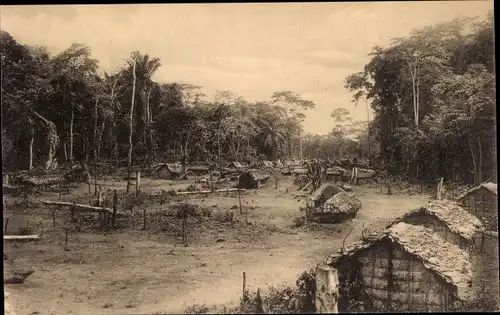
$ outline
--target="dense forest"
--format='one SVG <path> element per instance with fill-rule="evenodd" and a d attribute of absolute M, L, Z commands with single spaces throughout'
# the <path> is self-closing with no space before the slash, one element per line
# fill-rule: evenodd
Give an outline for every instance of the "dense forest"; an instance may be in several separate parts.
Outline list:
<path fill-rule="evenodd" d="M 346 78 L 346 88 L 353 92 L 353 105 L 373 108 L 374 116 L 366 121 L 353 121 L 349 116 L 348 104 L 331 112 L 335 122 L 329 134 L 323 136 L 306 134 L 303 129 L 305 111 L 315 109 L 315 104 L 290 91 L 276 91 L 268 100 L 249 102 L 229 91 L 218 91 L 210 102 L 199 85 L 157 82 L 152 80 L 162 61 L 143 52 L 134 51 L 115 74 L 102 71 L 87 45 L 75 44 L 54 57 L 44 47 L 35 47 L 21 44 L 7 32 L 1 31 L 2 158 L 4 170 L 43 168 L 50 169 L 69 162 L 96 160 L 137 165 L 157 161 L 249 161 L 260 158 L 305 158 L 340 159 L 345 157 L 366 159 L 394 174 L 401 174 L 413 179 L 432 180 L 441 175 L 448 180 L 485 181 L 496 173 L 493 17 L 492 13 L 480 23 L 470 19 L 461 19 L 415 31 L 407 37 L 395 39 L 389 48 L 375 47 L 364 70 Z"/>

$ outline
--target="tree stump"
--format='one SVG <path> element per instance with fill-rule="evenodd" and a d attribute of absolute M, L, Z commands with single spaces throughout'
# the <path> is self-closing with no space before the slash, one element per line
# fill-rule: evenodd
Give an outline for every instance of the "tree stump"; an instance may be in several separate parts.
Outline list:
<path fill-rule="evenodd" d="M 316 269 L 316 277 L 315 281 L 316 285 L 316 291 L 315 301 L 316 313 L 338 313 L 339 285 L 337 270 L 326 265 L 318 265 Z"/>

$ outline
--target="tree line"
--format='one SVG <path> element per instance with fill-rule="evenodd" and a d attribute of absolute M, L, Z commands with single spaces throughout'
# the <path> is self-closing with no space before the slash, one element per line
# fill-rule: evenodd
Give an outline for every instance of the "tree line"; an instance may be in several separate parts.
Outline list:
<path fill-rule="evenodd" d="M 367 121 L 354 121 L 346 108 L 338 108 L 331 113 L 335 123 L 328 135 L 314 135 L 304 132 L 304 112 L 316 108 L 314 103 L 291 91 L 277 91 L 267 100 L 251 102 L 229 91 L 217 91 L 213 100 L 208 100 L 201 87 L 192 84 L 156 82 L 153 77 L 162 64 L 159 59 L 137 51 L 132 53 L 117 72 L 109 73 L 101 70 L 89 47 L 83 44 L 75 44 L 53 57 L 45 48 L 19 44 L 8 32 L 1 31 L 0 40 L 2 74 L 2 156 L 4 169 L 31 169 L 35 167 L 53 168 L 62 162 L 103 160 L 121 163 L 138 164 L 172 160 L 215 162 L 234 160 L 305 158 L 337 159 L 357 157 L 394 174 L 401 174 L 411 179 L 431 181 L 438 177 L 456 181 L 481 182 L 496 176 L 493 17 L 492 12 L 482 21 L 463 18 L 413 31 L 409 36 L 395 39 L 388 48 L 374 47 L 364 70 L 346 77 L 345 88 L 353 92 L 353 104 L 367 107 Z M 373 118 L 369 118 L 369 106 L 374 111 Z"/>
<path fill-rule="evenodd" d="M 409 178 L 429 181 L 439 177 L 449 180 L 479 183 L 488 180 L 496 179 L 495 102 L 494 43 L 493 15 L 491 11 L 483 20 L 463 18 L 413 31 L 408 37 L 395 38 L 389 48 L 375 47 L 370 55 L 371 59 L 365 66 L 363 71 L 353 74 L 346 78 L 346 88 L 353 92 L 354 102 L 367 101 L 375 113 L 368 129 L 380 148 L 377 158 L 384 168 L 394 174 L 403 174 Z"/>
<path fill-rule="evenodd" d="M 103 160 L 140 164 L 154 161 L 177 160 L 205 161 L 244 160 L 263 157 L 272 158 L 297 156 L 299 149 L 299 137 L 303 130 L 304 111 L 315 107 L 314 103 L 291 91 L 274 92 L 268 101 L 250 102 L 228 91 L 217 91 L 213 101 L 208 101 L 200 86 L 189 84 L 156 82 L 152 77 L 161 66 L 160 59 L 136 51 L 125 61 L 123 67 L 114 73 L 108 73 L 99 69 L 99 62 L 92 57 L 90 48 L 82 44 L 74 44 L 60 54 L 51 56 L 45 47 L 36 47 L 19 44 L 8 32 L 2 31 L 0 37 L 2 76 L 2 154 L 4 169 L 31 169 L 39 166 L 46 169 L 55 168 L 58 164 L 76 161 Z"/>

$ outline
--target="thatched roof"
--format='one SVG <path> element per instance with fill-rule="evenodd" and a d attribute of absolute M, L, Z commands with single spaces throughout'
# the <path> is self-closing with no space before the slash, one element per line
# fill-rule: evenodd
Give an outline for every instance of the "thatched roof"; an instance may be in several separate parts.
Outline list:
<path fill-rule="evenodd" d="M 306 168 L 295 168 L 290 172 L 293 174 L 307 174 L 309 170 Z"/>
<path fill-rule="evenodd" d="M 462 199 L 469 194 L 474 192 L 480 189 L 486 189 L 491 192 L 497 195 L 497 185 L 496 183 L 488 182 L 489 183 L 484 183 L 469 190 L 463 194 L 458 197 L 457 200 L 461 200 Z"/>
<path fill-rule="evenodd" d="M 443 223 L 453 232 L 468 240 L 472 239 L 476 232 L 484 231 L 484 227 L 481 221 L 463 208 L 458 203 L 447 201 L 441 202 L 437 201 L 433 201 L 424 206 L 413 210 L 394 220 L 389 226 L 393 225 L 399 222 L 404 222 L 409 217 L 414 215 L 423 214 L 434 216 Z"/>
<path fill-rule="evenodd" d="M 360 210 L 361 206 L 361 201 L 354 196 L 354 194 L 345 192 L 340 192 L 335 195 L 326 201 L 324 205 L 324 212 L 347 213 L 352 213 L 356 214 Z"/>
<path fill-rule="evenodd" d="M 311 200 L 315 201 L 319 200 L 323 197 L 326 200 L 337 194 L 341 192 L 345 192 L 341 187 L 332 183 L 324 183 L 316 190 L 310 196 Z"/>
<path fill-rule="evenodd" d="M 433 235 L 432 231 L 421 226 L 412 225 L 400 222 L 383 231 L 379 236 L 374 235 L 366 240 L 356 242 L 349 246 L 342 252 L 342 249 L 329 256 L 326 261 L 328 265 L 336 266 L 347 258 L 353 257 L 359 254 L 363 251 L 384 240 L 388 240 L 399 245 L 403 250 L 419 259 L 427 269 L 431 270 L 446 282 L 456 287 L 458 292 L 458 298 L 465 300 L 469 285 L 472 279 L 472 269 L 469 254 L 457 246 L 447 242 L 437 236 Z"/>
<path fill-rule="evenodd" d="M 369 178 L 374 176 L 375 175 L 375 171 L 373 170 L 362 168 L 357 168 L 357 177 L 360 178 Z"/>
<path fill-rule="evenodd" d="M 210 170 L 210 166 L 209 165 L 199 164 L 197 165 L 190 165 L 186 167 L 187 170 L 200 171 L 208 171 Z"/>
<path fill-rule="evenodd" d="M 171 172 L 177 174 L 181 174 L 182 172 L 182 165 L 177 163 L 160 163 L 155 166 L 155 171 L 159 171 L 162 169 L 166 168 Z"/>
<path fill-rule="evenodd" d="M 334 166 L 327 168 L 326 173 L 326 174 L 331 175 L 341 175 L 343 173 L 348 173 L 348 170 L 345 169 L 339 166 Z"/>
<path fill-rule="evenodd" d="M 273 162 L 267 160 L 265 160 L 263 161 L 262 162 L 265 167 L 274 167 L 274 166 Z"/>

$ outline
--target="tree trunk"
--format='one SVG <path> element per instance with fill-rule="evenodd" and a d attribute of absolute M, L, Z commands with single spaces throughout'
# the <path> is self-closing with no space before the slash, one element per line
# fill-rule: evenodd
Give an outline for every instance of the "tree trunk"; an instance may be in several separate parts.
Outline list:
<path fill-rule="evenodd" d="M 36 112 L 33 111 L 36 117 L 37 117 L 46 125 L 47 133 L 47 141 L 48 149 L 47 156 L 45 164 L 45 169 L 54 169 L 57 165 L 57 161 L 56 156 L 57 148 L 59 144 L 59 138 L 57 132 L 56 126 L 53 122 L 48 120 Z"/>
<path fill-rule="evenodd" d="M 474 184 L 478 184 L 477 166 L 476 158 L 474 152 L 470 138 L 469 137 L 468 142 L 470 151 L 472 158 L 473 165 L 474 171 Z"/>
<path fill-rule="evenodd" d="M 33 154 L 34 136 L 34 129 L 33 131 L 33 135 L 32 133 L 29 145 L 29 170 L 31 171 L 33 168 Z"/>
<path fill-rule="evenodd" d="M 477 138 L 479 152 L 478 167 L 478 183 L 482 183 L 483 182 L 482 169 L 482 147 L 481 142 L 479 138 Z"/>
<path fill-rule="evenodd" d="M 97 158 L 101 157 L 100 156 L 101 149 L 102 139 L 104 133 L 105 127 L 105 121 L 104 119 L 101 125 L 101 130 L 99 134 L 99 141 L 97 143 Z"/>
<path fill-rule="evenodd" d="M 97 144 L 98 130 L 97 125 L 98 127 L 98 97 L 95 102 L 94 111 L 94 140 L 93 146 L 94 150 L 94 160 L 97 160 Z"/>
<path fill-rule="evenodd" d="M 134 58 L 133 73 L 133 82 L 132 95 L 130 111 L 129 130 L 129 140 L 128 161 L 128 173 L 130 173 L 130 169 L 132 164 L 132 160 L 133 140 L 132 136 L 133 134 L 133 124 L 134 104 L 135 100 L 136 84 L 136 61 Z M 127 179 L 127 193 L 129 192 L 130 186 L 130 176 L 128 176 Z"/>
<path fill-rule="evenodd" d="M 69 159 L 71 163 L 73 160 L 73 135 L 74 117 L 74 107 L 72 104 L 71 108 L 71 112 L 70 127 L 70 142 L 69 155 Z"/>

